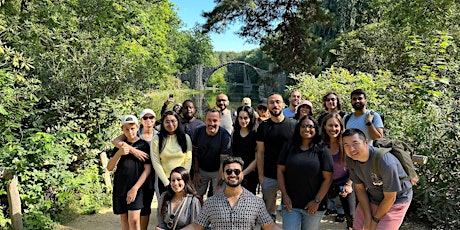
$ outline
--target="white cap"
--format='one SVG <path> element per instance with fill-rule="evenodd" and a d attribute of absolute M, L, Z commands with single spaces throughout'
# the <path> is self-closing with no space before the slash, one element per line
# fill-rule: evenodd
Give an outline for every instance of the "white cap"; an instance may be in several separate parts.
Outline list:
<path fill-rule="evenodd" d="M 144 117 L 145 114 L 152 114 L 156 119 L 156 115 L 155 112 L 151 109 L 146 109 L 142 110 L 142 111 L 140 115 L 140 118 Z"/>
<path fill-rule="evenodd" d="M 123 117 L 122 120 L 122 125 L 129 124 L 134 124 L 138 125 L 138 120 L 136 116 L 132 115 L 127 115 Z"/>

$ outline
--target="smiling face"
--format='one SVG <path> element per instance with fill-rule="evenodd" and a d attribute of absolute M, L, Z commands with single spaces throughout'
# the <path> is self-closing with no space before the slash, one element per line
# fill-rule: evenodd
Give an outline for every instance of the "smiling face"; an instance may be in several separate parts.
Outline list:
<path fill-rule="evenodd" d="M 325 103 L 326 108 L 329 110 L 334 111 L 337 107 L 338 100 L 336 95 L 332 94 L 329 94 L 325 99 L 324 103 Z"/>
<path fill-rule="evenodd" d="M 298 91 L 296 90 L 292 92 L 289 98 L 290 105 L 294 106 L 294 107 L 299 105 L 299 104 L 301 100 L 301 93 Z"/>
<path fill-rule="evenodd" d="M 301 105 L 298 110 L 300 114 L 299 115 L 299 119 L 303 117 L 311 114 L 311 110 L 310 106 L 306 105 Z"/>
<path fill-rule="evenodd" d="M 166 131 L 170 134 L 174 134 L 178 126 L 178 122 L 177 118 L 173 115 L 168 115 L 164 118 L 163 123 L 163 125 Z"/>
<path fill-rule="evenodd" d="M 325 129 L 327 134 L 331 139 L 336 138 L 338 138 L 341 132 L 343 132 L 341 125 L 338 119 L 334 117 L 332 117 L 326 121 L 325 125 Z"/>
<path fill-rule="evenodd" d="M 241 128 L 247 128 L 250 122 L 250 118 L 248 113 L 245 111 L 240 111 L 238 115 L 238 121 Z"/>
<path fill-rule="evenodd" d="M 216 106 L 222 111 L 223 111 L 228 108 L 229 102 L 228 97 L 224 94 L 218 94 L 220 95 L 216 96 Z"/>
<path fill-rule="evenodd" d="M 143 127 L 153 127 L 156 121 L 155 116 L 153 114 L 147 113 L 141 118 L 141 120 Z"/>
<path fill-rule="evenodd" d="M 232 187 L 236 187 L 240 185 L 244 177 L 243 174 L 241 165 L 238 163 L 229 163 L 231 164 L 227 164 L 224 168 L 225 181 L 226 185 Z M 239 171 L 239 176 L 238 174 L 237 176 L 235 171 Z M 228 174 L 230 171 L 230 175 Z"/>
<path fill-rule="evenodd" d="M 176 193 L 183 192 L 185 187 L 185 183 L 181 176 L 181 174 L 176 172 L 174 172 L 171 174 L 170 183 L 171 189 Z"/>
<path fill-rule="evenodd" d="M 275 95 L 271 95 L 268 99 L 268 109 L 271 115 L 275 117 L 277 117 L 281 115 L 283 110 L 285 106 L 282 96 L 278 94 L 273 94 Z"/>
<path fill-rule="evenodd" d="M 215 111 L 217 112 L 208 111 L 206 115 L 205 121 L 206 129 L 206 133 L 210 136 L 214 136 L 218 133 L 220 122 L 220 117 L 219 112 Z"/>
<path fill-rule="evenodd" d="M 316 132 L 315 125 L 313 121 L 307 118 L 305 119 L 303 119 L 300 125 L 300 135 L 302 139 L 302 140 L 309 139 L 313 139 L 315 136 Z"/>
<path fill-rule="evenodd" d="M 367 100 L 364 94 L 353 94 L 351 98 L 352 107 L 356 110 L 363 110 L 367 103 Z"/>
<path fill-rule="evenodd" d="M 369 152 L 368 141 L 366 140 L 362 140 L 358 134 L 353 134 L 355 135 L 347 136 L 343 137 L 343 143 L 344 151 L 348 157 L 361 162 L 365 162 L 368 160 L 369 156 Z"/>
<path fill-rule="evenodd" d="M 123 133 L 129 142 L 132 142 L 137 139 L 137 132 L 139 128 L 140 127 L 136 124 L 124 124 L 126 125 L 122 125 L 122 129 Z"/>

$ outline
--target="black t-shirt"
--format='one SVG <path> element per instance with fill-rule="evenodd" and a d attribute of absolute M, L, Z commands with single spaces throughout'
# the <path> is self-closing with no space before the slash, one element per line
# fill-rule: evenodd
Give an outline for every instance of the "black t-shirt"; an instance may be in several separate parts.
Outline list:
<path fill-rule="evenodd" d="M 122 155 L 117 163 L 116 170 L 114 174 L 114 191 L 113 189 L 114 196 L 125 196 L 127 192 L 131 189 L 138 180 L 144 170 L 144 165 L 147 164 L 151 165 L 151 161 L 150 158 L 142 162 L 132 154 L 128 154 L 126 155 Z M 126 141 L 125 142 L 133 147 L 142 151 L 150 155 L 150 148 L 149 144 L 144 140 L 140 139 L 133 143 Z M 119 149 L 115 147 L 109 154 L 111 158 L 115 155 L 118 150 Z"/>
<path fill-rule="evenodd" d="M 269 119 L 261 123 L 257 129 L 256 138 L 257 141 L 264 142 L 264 176 L 269 178 L 276 179 L 277 177 L 277 163 L 280 152 L 284 144 L 291 141 L 294 131 L 296 123 L 296 120 L 286 117 L 281 123 L 276 123 Z"/>
<path fill-rule="evenodd" d="M 235 131 L 232 136 L 232 155 L 236 157 L 240 157 L 243 159 L 244 163 L 244 170 L 255 158 L 255 154 L 256 144 L 255 133 L 256 132 L 252 131 L 247 135 L 248 136 L 242 137 L 239 132 Z"/>
<path fill-rule="evenodd" d="M 195 131 L 194 137 L 192 140 L 193 146 L 198 148 L 198 156 L 199 168 L 200 168 L 208 172 L 214 172 L 219 170 L 220 166 L 220 155 L 229 155 L 231 152 L 231 137 L 229 133 L 223 128 L 219 127 L 218 133 L 214 136 L 209 136 L 206 132 L 206 126 L 199 126 Z"/>
<path fill-rule="evenodd" d="M 290 145 L 285 145 L 280 155 L 278 162 L 279 165 L 285 165 L 286 168 L 284 173 L 286 190 L 292 202 L 293 209 L 294 208 L 304 209 L 310 200 L 314 200 L 320 188 L 323 181 L 322 171 L 333 172 L 333 162 L 332 157 L 324 145 L 320 144 L 316 146 L 304 151 L 297 147 L 290 148 Z M 324 210 L 326 207 L 326 196 L 320 204 L 319 210 Z"/>
<path fill-rule="evenodd" d="M 183 126 L 184 124 L 184 129 L 185 133 L 189 135 L 193 141 L 194 135 L 194 133 L 197 127 L 204 125 L 204 121 L 203 123 L 202 121 L 197 119 L 198 118 L 192 118 L 194 119 L 190 122 L 186 122 L 183 118 L 182 121 Z"/>

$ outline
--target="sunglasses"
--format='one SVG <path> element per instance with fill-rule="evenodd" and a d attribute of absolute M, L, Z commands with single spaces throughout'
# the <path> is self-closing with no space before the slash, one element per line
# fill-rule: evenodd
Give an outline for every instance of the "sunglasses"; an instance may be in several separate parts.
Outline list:
<path fill-rule="evenodd" d="M 228 100 L 225 99 L 218 99 L 217 102 L 224 102 Z"/>
<path fill-rule="evenodd" d="M 174 214 L 171 214 L 169 218 L 171 220 L 167 223 L 167 227 L 170 229 L 174 228 L 173 227 L 173 223 L 175 216 Z"/>
<path fill-rule="evenodd" d="M 144 120 L 148 120 L 148 119 L 152 120 L 156 118 L 154 116 L 146 117 L 145 116 L 141 118 Z"/>
<path fill-rule="evenodd" d="M 225 171 L 228 176 L 232 175 L 232 173 L 236 173 L 235 174 L 237 177 L 241 172 L 241 170 L 239 169 L 226 169 Z"/>

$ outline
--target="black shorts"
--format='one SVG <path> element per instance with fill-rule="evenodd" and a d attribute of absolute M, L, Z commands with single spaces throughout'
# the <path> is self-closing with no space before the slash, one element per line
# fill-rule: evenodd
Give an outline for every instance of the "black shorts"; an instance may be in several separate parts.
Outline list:
<path fill-rule="evenodd" d="M 140 214 L 142 216 L 149 216 L 151 213 L 151 205 L 154 195 L 154 189 L 144 188 L 143 189 L 143 207 Z"/>
<path fill-rule="evenodd" d="M 126 193 L 122 196 L 113 196 L 113 212 L 118 215 L 120 214 L 124 214 L 128 213 L 128 210 L 140 210 L 144 207 L 143 202 L 144 201 L 143 190 L 139 189 L 137 193 L 135 201 L 129 204 L 127 204 L 126 199 Z"/>

